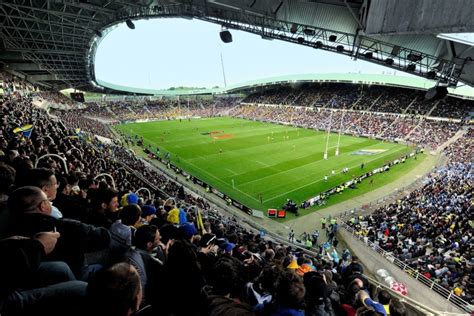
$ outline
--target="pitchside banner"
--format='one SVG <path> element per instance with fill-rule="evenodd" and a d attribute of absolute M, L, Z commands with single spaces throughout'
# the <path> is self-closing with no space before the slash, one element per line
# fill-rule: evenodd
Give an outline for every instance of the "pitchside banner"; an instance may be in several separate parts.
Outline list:
<path fill-rule="evenodd" d="M 407 158 L 412 157 L 421 152 L 424 152 L 420 149 L 419 151 L 417 148 L 416 152 L 412 152 L 409 154 L 393 161 L 388 162 L 383 166 L 379 168 L 373 169 L 373 170 L 353 179 L 348 181 L 343 184 L 330 189 L 312 198 L 305 201 L 304 204 L 312 206 L 321 200 L 339 191 L 337 189 L 342 187 L 347 188 L 352 184 L 360 182 L 365 179 L 377 173 L 388 171 L 390 167 L 396 164 L 403 163 L 405 162 Z"/>
<path fill-rule="evenodd" d="M 222 198 L 223 200 L 225 197 L 225 195 L 216 189 L 214 188 L 211 189 L 212 193 L 213 193 Z"/>

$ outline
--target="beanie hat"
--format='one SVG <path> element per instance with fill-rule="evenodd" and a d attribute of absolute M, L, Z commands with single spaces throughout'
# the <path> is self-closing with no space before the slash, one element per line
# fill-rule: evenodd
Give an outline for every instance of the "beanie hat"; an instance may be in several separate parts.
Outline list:
<path fill-rule="evenodd" d="M 156 214 L 156 208 L 154 206 L 150 205 L 145 205 L 141 207 L 142 211 L 142 217 L 146 217 L 147 216 Z"/>
<path fill-rule="evenodd" d="M 138 199 L 139 201 L 138 195 L 137 195 L 134 193 L 128 193 L 124 195 L 123 194 L 121 201 L 121 205 L 122 207 L 133 204 L 138 204 Z"/>
<path fill-rule="evenodd" d="M 223 251 L 227 252 L 231 252 L 232 250 L 235 246 L 235 244 L 233 243 L 227 242 L 225 242 L 221 244 L 220 247 Z"/>
<path fill-rule="evenodd" d="M 179 229 L 183 236 L 183 237 L 187 239 L 192 237 L 192 236 L 197 234 L 197 230 L 193 223 L 185 223 L 180 226 Z"/>

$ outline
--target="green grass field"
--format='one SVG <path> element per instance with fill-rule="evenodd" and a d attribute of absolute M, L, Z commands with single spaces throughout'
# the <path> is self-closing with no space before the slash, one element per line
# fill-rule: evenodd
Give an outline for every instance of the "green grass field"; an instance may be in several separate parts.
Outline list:
<path fill-rule="evenodd" d="M 130 123 L 117 126 L 118 130 L 130 135 L 138 135 L 144 138 L 145 143 L 160 148 L 162 154 L 169 151 L 173 163 L 184 170 L 251 208 L 262 210 L 270 208 L 279 208 L 290 198 L 299 203 L 359 175 L 381 166 L 387 161 L 396 159 L 411 150 L 408 146 L 359 137 L 341 135 L 340 143 L 340 155 L 336 157 L 335 152 L 338 139 L 338 134 L 331 134 L 329 141 L 329 160 L 324 160 L 323 155 L 326 144 L 326 133 L 312 130 L 232 118 L 214 118 L 177 121 L 162 121 L 143 123 Z M 348 189 L 342 194 L 329 198 L 328 204 L 339 202 L 374 189 L 404 174 L 423 160 L 421 155 L 421 159 L 409 159 L 406 163 L 395 166 L 389 172 L 378 175 L 374 182 L 376 185 L 369 186 L 367 180 L 354 189 Z M 362 150 L 377 152 L 374 154 L 362 155 L 354 153 Z M 350 168 L 347 174 L 341 173 L 344 167 Z M 328 182 L 323 181 L 325 174 L 329 177 Z M 365 163 L 365 168 L 361 170 L 361 163 Z M 333 169 L 337 174 L 331 175 Z"/>

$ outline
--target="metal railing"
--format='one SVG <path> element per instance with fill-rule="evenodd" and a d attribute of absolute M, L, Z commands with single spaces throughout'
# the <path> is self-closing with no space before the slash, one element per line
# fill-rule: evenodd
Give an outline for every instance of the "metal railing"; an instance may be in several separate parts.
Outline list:
<path fill-rule="evenodd" d="M 349 231 L 354 236 L 365 244 L 370 246 L 370 248 L 383 256 L 389 261 L 408 273 L 417 280 L 429 287 L 434 291 L 439 294 L 458 307 L 468 312 L 472 312 L 472 306 L 468 303 L 433 281 L 428 279 L 422 274 L 407 265 L 375 244 L 355 234 L 355 230 L 343 222 L 342 227 Z M 266 229 L 264 226 L 243 216 L 242 211 L 237 211 L 230 207 L 222 203 L 216 203 L 215 199 L 210 199 L 209 195 L 187 185 L 185 181 L 178 180 L 179 183 L 183 184 L 188 192 L 193 193 L 214 204 L 228 213 L 241 218 L 243 223 L 251 227 L 257 231 L 264 231 L 274 240 L 279 242 L 299 249 L 317 257 L 316 252 L 307 249 L 297 244 L 291 243 L 284 237 Z M 431 312 L 438 316 L 440 313 L 408 297 L 403 297 L 409 302 Z M 416 183 L 399 190 L 383 199 L 377 201 L 377 205 L 389 199 L 405 190 L 409 187 L 418 186 L 421 179 Z M 165 170 L 160 168 L 154 164 L 150 164 L 152 168 L 156 168 L 170 178 L 176 176 Z M 385 286 L 386 289 L 393 293 L 393 290 Z M 379 286 L 378 282 L 371 280 L 375 283 Z M 149 162 L 145 159 L 140 157 L 140 159 Z"/>
<path fill-rule="evenodd" d="M 112 186 L 113 189 L 116 189 L 115 181 L 112 175 L 108 173 L 101 173 L 97 175 L 94 178 L 94 180 L 99 179 L 97 178 L 105 177 L 109 179 L 110 179 Z"/>
<path fill-rule="evenodd" d="M 69 169 L 68 171 L 67 163 L 64 157 L 61 156 L 56 154 L 45 154 L 37 159 L 34 165 L 35 168 L 37 168 L 39 161 L 43 159 L 44 158 L 53 157 L 57 158 L 61 161 L 64 168 L 66 174 L 69 174 Z"/>
<path fill-rule="evenodd" d="M 344 222 L 340 223 L 340 227 L 344 229 L 352 235 L 356 239 L 360 241 L 370 249 L 378 253 L 388 261 L 396 266 L 405 272 L 413 278 L 426 286 L 447 300 L 463 310 L 470 313 L 474 311 L 474 307 L 451 291 L 443 287 L 436 282 L 428 278 L 423 274 L 409 266 L 399 259 L 392 255 L 392 253 L 386 251 L 366 237 L 358 234 L 356 230 Z"/>

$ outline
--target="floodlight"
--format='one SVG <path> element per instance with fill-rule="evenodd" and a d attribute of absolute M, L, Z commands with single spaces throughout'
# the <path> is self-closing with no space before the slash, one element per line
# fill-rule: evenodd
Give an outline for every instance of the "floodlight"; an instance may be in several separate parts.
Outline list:
<path fill-rule="evenodd" d="M 429 79 L 435 79 L 436 77 L 436 71 L 432 70 L 432 71 L 427 72 L 426 77 Z"/>
<path fill-rule="evenodd" d="M 135 29 L 135 26 L 133 22 L 129 19 L 126 20 L 126 24 L 130 29 L 134 30 L 132 29 Z"/>
<path fill-rule="evenodd" d="M 424 58 L 422 56 L 418 54 L 410 53 L 409 55 L 408 53 L 407 59 L 410 61 L 415 62 L 420 61 Z"/>
<path fill-rule="evenodd" d="M 394 61 L 394 60 L 390 58 L 386 58 L 384 62 L 388 65 L 390 66 L 393 65 Z"/>
<path fill-rule="evenodd" d="M 412 71 L 412 72 L 416 70 L 416 65 L 414 64 L 409 64 L 406 69 L 408 70 L 406 71 Z"/>
<path fill-rule="evenodd" d="M 225 43 L 231 43 L 233 41 L 232 38 L 232 34 L 227 29 L 223 28 L 222 29 L 220 33 L 220 36 L 221 40 Z"/>

